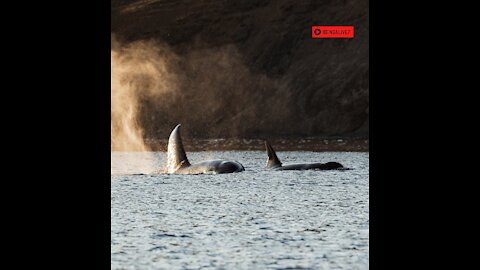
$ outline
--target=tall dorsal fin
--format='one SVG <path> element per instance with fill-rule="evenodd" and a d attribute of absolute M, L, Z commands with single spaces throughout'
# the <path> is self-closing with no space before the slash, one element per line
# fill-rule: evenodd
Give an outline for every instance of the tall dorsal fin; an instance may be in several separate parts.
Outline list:
<path fill-rule="evenodd" d="M 265 140 L 266 151 L 267 149 L 268 159 L 266 165 L 267 168 L 271 168 L 280 167 L 282 166 L 282 164 L 278 158 L 274 150 L 267 140 L 266 142 Z"/>
<path fill-rule="evenodd" d="M 183 147 L 182 140 L 180 134 L 180 129 L 181 125 L 179 123 L 173 130 L 170 135 L 168 143 L 167 154 L 167 169 L 168 173 L 173 173 L 180 168 L 190 166 L 190 165 Z"/>

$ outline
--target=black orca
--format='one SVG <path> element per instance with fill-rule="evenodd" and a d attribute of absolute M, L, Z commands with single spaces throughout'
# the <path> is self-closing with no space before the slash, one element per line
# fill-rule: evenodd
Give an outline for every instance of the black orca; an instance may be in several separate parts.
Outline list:
<path fill-rule="evenodd" d="M 236 161 L 220 160 L 211 160 L 193 164 L 189 162 L 183 147 L 182 140 L 180 134 L 180 123 L 173 130 L 170 135 L 168 143 L 167 156 L 167 172 L 173 174 L 185 174 L 222 173 L 227 173 L 240 172 L 245 170 L 242 164 Z"/>
<path fill-rule="evenodd" d="M 344 167 L 340 163 L 334 162 L 320 163 L 298 164 L 294 164 L 290 165 L 282 166 L 282 164 L 278 158 L 274 150 L 267 140 L 265 141 L 266 151 L 267 149 L 268 159 L 265 167 L 278 170 L 330 170 L 343 169 Z"/>

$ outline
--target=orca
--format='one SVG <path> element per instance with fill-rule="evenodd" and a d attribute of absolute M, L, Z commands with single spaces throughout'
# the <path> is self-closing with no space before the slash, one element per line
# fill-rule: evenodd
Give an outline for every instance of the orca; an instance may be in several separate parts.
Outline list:
<path fill-rule="evenodd" d="M 267 140 L 265 143 L 268 157 L 266 165 L 266 168 L 280 170 L 331 170 L 344 169 L 343 165 L 339 163 L 335 162 L 319 163 L 295 164 L 283 166 L 276 154 L 274 150 Z"/>
<path fill-rule="evenodd" d="M 183 147 L 180 131 L 181 124 L 178 124 L 172 131 L 169 138 L 167 152 L 167 172 L 171 174 L 198 174 L 211 173 L 216 174 L 240 172 L 245 170 L 242 164 L 236 161 L 222 160 L 211 160 L 200 162 L 201 163 L 190 164 Z"/>

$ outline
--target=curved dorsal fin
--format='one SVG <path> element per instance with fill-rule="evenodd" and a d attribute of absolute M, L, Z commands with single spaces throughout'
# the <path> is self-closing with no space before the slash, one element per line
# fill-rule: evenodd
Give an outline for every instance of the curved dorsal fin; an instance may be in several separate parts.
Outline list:
<path fill-rule="evenodd" d="M 173 173 L 180 168 L 190 166 L 190 165 L 183 147 L 182 140 L 180 134 L 180 129 L 181 125 L 179 123 L 173 130 L 170 135 L 168 143 L 167 154 L 167 169 L 168 173 Z"/>
<path fill-rule="evenodd" d="M 271 168 L 280 167 L 282 166 L 282 164 L 278 158 L 274 150 L 267 140 L 266 142 L 265 140 L 266 151 L 267 149 L 268 159 L 266 165 L 267 168 Z"/>

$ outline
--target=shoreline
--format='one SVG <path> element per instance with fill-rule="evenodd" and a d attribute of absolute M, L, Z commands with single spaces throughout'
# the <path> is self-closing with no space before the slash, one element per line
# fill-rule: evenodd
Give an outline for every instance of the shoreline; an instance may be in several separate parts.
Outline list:
<path fill-rule="evenodd" d="M 340 138 L 336 139 L 314 138 L 307 138 L 303 139 L 271 139 L 269 141 L 276 151 L 302 151 L 325 152 L 369 152 L 369 139 L 361 138 Z M 188 140 L 184 139 L 183 143 L 187 152 L 216 151 L 265 151 L 264 140 L 256 139 L 198 139 Z M 146 145 L 153 151 L 166 151 L 168 140 L 147 140 Z M 110 151 L 122 151 L 113 149 Z"/>

